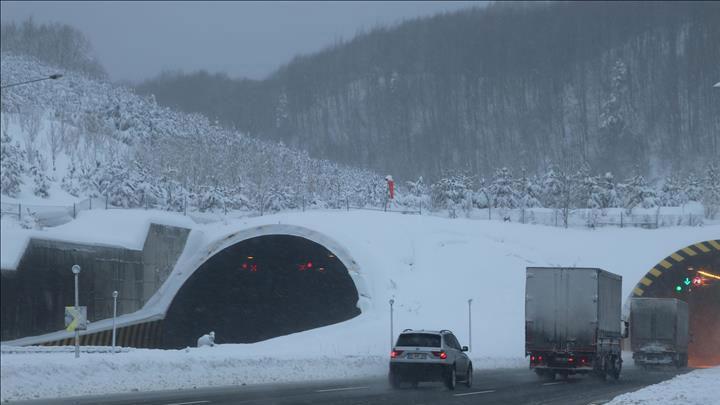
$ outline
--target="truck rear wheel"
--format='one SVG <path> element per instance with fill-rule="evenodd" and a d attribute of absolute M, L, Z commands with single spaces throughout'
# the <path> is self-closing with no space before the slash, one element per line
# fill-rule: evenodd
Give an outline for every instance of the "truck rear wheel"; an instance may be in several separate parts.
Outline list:
<path fill-rule="evenodd" d="M 613 356 L 611 364 L 610 375 L 616 380 L 618 380 L 621 372 L 622 366 L 622 360 L 620 356 Z"/>

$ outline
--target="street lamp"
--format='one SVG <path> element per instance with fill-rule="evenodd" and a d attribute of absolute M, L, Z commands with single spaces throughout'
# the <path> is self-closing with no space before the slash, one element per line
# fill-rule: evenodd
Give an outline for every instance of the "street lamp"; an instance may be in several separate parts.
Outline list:
<path fill-rule="evenodd" d="M 394 336 L 393 313 L 393 311 L 394 299 L 390 299 L 389 301 L 390 307 L 390 343 L 391 351 L 394 344 L 393 340 Z"/>
<path fill-rule="evenodd" d="M 112 352 L 115 353 L 116 351 L 116 323 L 117 307 L 117 303 L 118 291 L 114 291 L 112 292 L 113 302 L 113 311 L 112 334 Z"/>
<path fill-rule="evenodd" d="M 79 286 L 78 279 L 81 268 L 79 265 L 73 265 L 71 269 L 74 275 L 75 295 L 75 309 L 76 315 L 79 311 Z M 79 358 L 79 332 L 78 328 L 75 328 L 75 358 Z"/>
<path fill-rule="evenodd" d="M 468 322 L 469 342 L 469 351 L 472 352 L 472 322 L 471 309 L 472 299 L 468 299 Z"/>
<path fill-rule="evenodd" d="M 34 79 L 26 81 L 15 83 L 9 84 L 4 86 L 0 86 L 0 89 L 4 89 L 21 85 L 47 80 L 56 80 L 64 76 L 61 74 L 53 74 L 51 75 L 46 77 Z"/>

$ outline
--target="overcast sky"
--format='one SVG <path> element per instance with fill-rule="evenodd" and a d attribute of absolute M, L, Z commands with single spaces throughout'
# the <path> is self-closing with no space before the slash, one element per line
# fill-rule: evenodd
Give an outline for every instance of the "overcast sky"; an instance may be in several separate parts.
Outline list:
<path fill-rule="evenodd" d="M 465 8 L 486 3 L 465 1 L 389 2 L 127 2 L 27 2 L 1 1 L 0 6 L 3 21 L 21 21 L 32 15 L 37 22 L 57 21 L 77 27 L 90 38 L 98 56 L 113 80 L 137 81 L 154 76 L 164 69 L 189 71 L 205 69 L 211 72 L 225 72 L 234 77 L 263 78 L 296 55 L 310 53 L 332 44 L 341 38 L 349 39 L 362 29 L 369 29 L 378 25 L 394 24 L 406 19 Z"/>

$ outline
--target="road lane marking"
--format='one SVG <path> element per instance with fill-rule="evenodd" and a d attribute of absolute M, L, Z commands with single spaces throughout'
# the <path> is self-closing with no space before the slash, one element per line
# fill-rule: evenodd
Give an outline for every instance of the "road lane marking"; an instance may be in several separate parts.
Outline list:
<path fill-rule="evenodd" d="M 467 393 L 454 394 L 456 397 L 472 395 L 490 393 L 497 391 L 495 390 L 486 390 L 484 391 L 471 392 Z"/>
<path fill-rule="evenodd" d="M 550 382 L 548 383 L 544 383 L 543 386 L 555 385 L 560 384 L 565 384 L 565 382 Z"/>
<path fill-rule="evenodd" d="M 346 387 L 338 388 L 326 389 L 318 390 L 314 391 L 317 393 L 330 392 L 340 391 L 355 390 L 366 389 L 370 387 L 364 386 L 362 387 Z"/>
<path fill-rule="evenodd" d="M 210 403 L 210 401 L 208 400 L 199 400 L 201 401 L 184 402 L 174 403 L 169 403 L 164 405 L 192 405 L 197 404 Z"/>

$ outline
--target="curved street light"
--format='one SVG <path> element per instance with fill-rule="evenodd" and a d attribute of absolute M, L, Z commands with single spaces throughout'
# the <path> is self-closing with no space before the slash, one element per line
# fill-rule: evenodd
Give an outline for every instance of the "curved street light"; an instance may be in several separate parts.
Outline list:
<path fill-rule="evenodd" d="M 0 89 L 5 89 L 11 87 L 27 84 L 40 81 L 47 80 L 56 80 L 64 76 L 61 74 L 52 74 L 52 75 L 45 77 L 26 81 L 0 86 Z"/>

